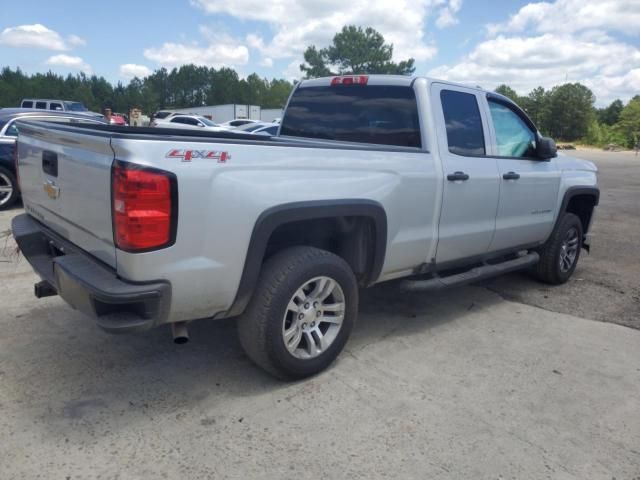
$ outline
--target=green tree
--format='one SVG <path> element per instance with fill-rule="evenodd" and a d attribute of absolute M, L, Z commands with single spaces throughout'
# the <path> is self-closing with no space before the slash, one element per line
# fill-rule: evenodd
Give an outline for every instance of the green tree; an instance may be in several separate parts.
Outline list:
<path fill-rule="evenodd" d="M 304 53 L 305 63 L 300 66 L 301 71 L 305 73 L 307 78 L 337 74 L 392 74 L 411 75 L 415 70 L 413 58 L 396 63 L 392 61 L 393 53 L 393 45 L 385 43 L 384 36 L 369 26 L 365 29 L 352 25 L 342 27 L 342 31 L 336 34 L 330 46 L 319 50 L 313 45 L 308 47 Z"/>
<path fill-rule="evenodd" d="M 507 97 L 513 101 L 519 104 L 520 97 L 518 95 L 513 89 L 505 84 L 501 84 L 494 90 L 495 92 Z"/>
<path fill-rule="evenodd" d="M 605 108 L 599 109 L 597 110 L 596 114 L 599 122 L 607 125 L 612 126 L 618 122 L 619 118 L 624 106 L 623 102 L 619 99 L 613 101 L 610 105 Z"/>
<path fill-rule="evenodd" d="M 640 95 L 635 95 L 623 109 L 614 128 L 622 134 L 626 142 L 627 147 L 631 148 L 640 141 Z"/>
<path fill-rule="evenodd" d="M 546 121 L 548 117 L 548 108 L 549 100 L 548 102 L 549 93 L 542 87 L 537 87 L 530 92 L 527 96 L 521 99 L 521 105 L 537 127 L 543 134 L 547 134 Z"/>
<path fill-rule="evenodd" d="M 576 140 L 585 136 L 594 117 L 593 106 L 595 98 L 590 89 L 578 83 L 569 83 L 552 88 L 549 94 L 547 114 L 545 121 L 546 130 L 553 138 L 569 141 Z"/>

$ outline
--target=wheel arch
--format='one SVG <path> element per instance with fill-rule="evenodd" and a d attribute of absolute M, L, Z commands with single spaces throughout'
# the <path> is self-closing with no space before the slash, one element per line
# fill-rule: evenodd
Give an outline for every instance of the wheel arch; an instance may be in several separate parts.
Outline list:
<path fill-rule="evenodd" d="M 241 314 L 247 305 L 254 291 L 262 265 L 268 253 L 267 248 L 274 234 L 281 228 L 300 222 L 305 222 L 329 220 L 336 221 L 352 218 L 364 218 L 373 228 L 370 260 L 367 262 L 366 271 L 361 283 L 366 286 L 373 284 L 380 275 L 386 254 L 387 234 L 387 218 L 384 208 L 379 202 L 363 199 L 342 199 L 338 200 L 327 200 L 296 202 L 278 205 L 265 210 L 255 222 L 248 248 L 240 281 L 233 304 L 224 316 L 233 316 Z"/>
<path fill-rule="evenodd" d="M 560 220 L 562 213 L 572 213 L 578 216 L 581 222 L 583 230 L 583 236 L 587 235 L 595 206 L 597 206 L 599 202 L 600 191 L 598 187 L 594 186 L 574 186 L 569 188 L 565 191 L 556 222 L 556 226 Z M 588 245 L 584 245 L 585 249 L 589 250 Z"/>

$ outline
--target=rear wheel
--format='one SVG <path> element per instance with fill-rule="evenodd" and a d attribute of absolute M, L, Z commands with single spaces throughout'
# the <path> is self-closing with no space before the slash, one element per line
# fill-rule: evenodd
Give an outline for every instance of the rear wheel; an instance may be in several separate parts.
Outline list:
<path fill-rule="evenodd" d="M 4 210 L 10 208 L 16 201 L 19 195 L 16 178 L 12 172 L 3 167 L 0 167 L 0 210 Z"/>
<path fill-rule="evenodd" d="M 581 221 L 577 216 L 571 213 L 565 213 L 559 221 L 550 238 L 540 252 L 540 260 L 536 268 L 536 272 L 538 279 L 547 283 L 554 284 L 561 284 L 566 282 L 571 276 L 575 270 L 581 252 L 583 234 Z"/>
<path fill-rule="evenodd" d="M 239 339 L 248 356 L 258 365 L 279 378 L 288 379 L 303 378 L 320 372 L 331 364 L 343 348 L 351 332 L 357 315 L 358 291 L 356 279 L 349 265 L 341 258 L 329 252 L 311 247 L 293 247 L 278 253 L 268 260 L 263 267 L 255 292 L 246 310 L 238 321 Z"/>

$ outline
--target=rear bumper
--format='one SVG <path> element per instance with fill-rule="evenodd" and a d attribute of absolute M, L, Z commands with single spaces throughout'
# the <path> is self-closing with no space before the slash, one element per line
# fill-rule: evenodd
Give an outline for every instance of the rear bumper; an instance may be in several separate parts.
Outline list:
<path fill-rule="evenodd" d="M 51 285 L 63 299 L 73 307 L 90 316 L 95 317 L 98 325 L 105 330 L 112 333 L 125 333 L 147 329 L 161 322 L 169 312 L 171 293 L 171 285 L 165 281 L 145 283 L 132 283 L 120 279 L 114 270 L 62 238 L 28 215 L 23 213 L 12 220 L 12 229 L 13 235 L 22 253 L 39 276 Z"/>

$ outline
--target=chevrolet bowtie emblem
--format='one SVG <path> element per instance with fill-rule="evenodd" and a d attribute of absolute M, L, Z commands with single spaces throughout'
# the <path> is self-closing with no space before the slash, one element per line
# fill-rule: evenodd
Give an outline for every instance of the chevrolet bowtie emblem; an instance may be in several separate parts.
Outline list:
<path fill-rule="evenodd" d="M 43 190 L 44 188 L 44 190 L 51 199 L 56 199 L 59 197 L 60 193 L 60 188 L 56 186 L 54 182 L 50 180 L 47 180 L 44 184 Z"/>

